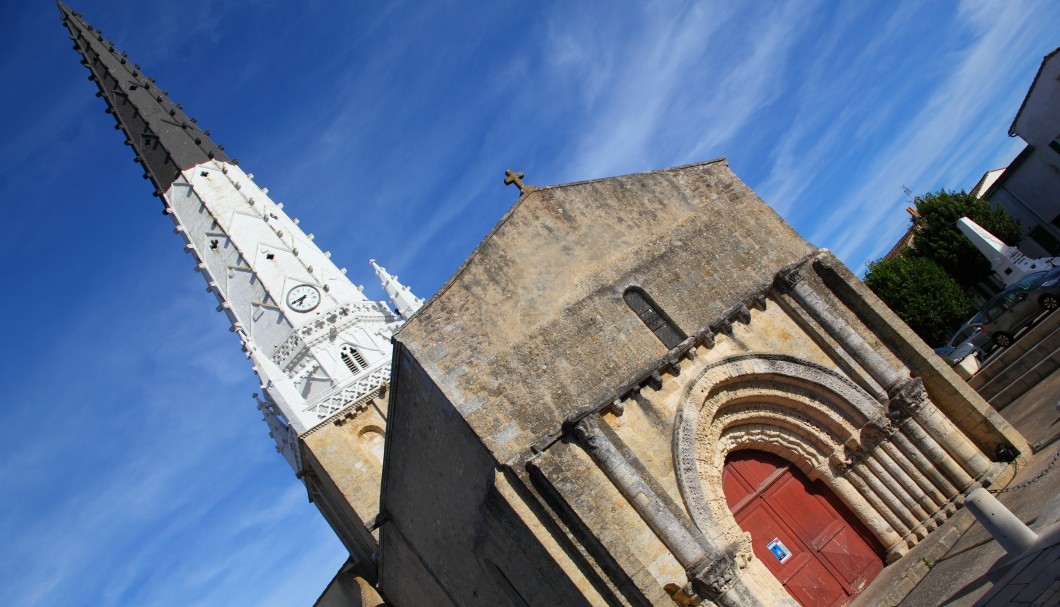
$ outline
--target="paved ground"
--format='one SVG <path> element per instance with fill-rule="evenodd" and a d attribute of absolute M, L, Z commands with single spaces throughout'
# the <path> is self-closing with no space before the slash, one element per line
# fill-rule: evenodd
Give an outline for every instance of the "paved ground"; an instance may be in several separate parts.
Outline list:
<path fill-rule="evenodd" d="M 1038 586 L 1060 588 L 1055 560 L 1046 565 L 1043 556 L 1028 568 L 1028 562 L 1013 563 L 1003 550 L 967 511 L 962 511 L 942 528 L 898 563 L 887 568 L 866 592 L 854 602 L 857 607 L 879 606 L 924 607 L 971 607 L 987 596 L 991 605 L 1018 604 L 1009 598 L 988 596 L 999 581 L 1011 586 L 1036 576 Z M 1060 420 L 1056 405 L 1060 397 L 1060 372 L 1056 372 L 1003 410 L 1001 414 L 1021 432 L 1035 448 L 1035 454 L 1025 454 L 1016 476 L 1007 486 L 1010 490 L 996 497 L 1036 532 L 1060 520 Z M 1057 605 L 1057 600 L 1048 599 L 1040 605 Z M 1060 527 L 1052 527 L 1049 532 L 1056 532 Z M 1015 581 L 1010 578 L 1022 576 Z"/>

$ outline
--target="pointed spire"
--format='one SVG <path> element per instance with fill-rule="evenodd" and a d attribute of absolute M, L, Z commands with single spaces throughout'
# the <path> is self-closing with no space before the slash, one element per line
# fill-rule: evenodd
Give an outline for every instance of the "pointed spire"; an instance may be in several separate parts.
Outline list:
<path fill-rule="evenodd" d="M 1018 248 L 1007 245 L 991 233 L 968 217 L 963 217 L 958 220 L 958 227 L 990 262 L 992 270 L 998 274 L 1005 285 L 1010 285 L 1029 273 L 1045 270 L 1055 267 L 1060 266 L 1060 257 L 1032 259 L 1026 257 Z"/>
<path fill-rule="evenodd" d="M 136 154 L 136 160 L 145 168 L 145 176 L 151 179 L 156 188 L 156 196 L 166 192 L 178 176 L 179 171 L 188 169 L 211 159 L 230 161 L 221 148 L 183 112 L 181 106 L 173 103 L 166 92 L 155 86 L 154 81 L 143 74 L 139 65 L 134 64 L 96 29 L 62 2 L 57 3 L 65 26 L 69 29 L 76 50 L 83 56 L 82 62 L 90 71 L 89 79 L 95 82 L 108 106 L 107 112 L 113 115 Z"/>
<path fill-rule="evenodd" d="M 407 319 L 423 305 L 424 300 L 414 295 L 409 287 L 403 285 L 398 281 L 398 277 L 390 275 L 384 268 L 379 266 L 373 258 L 370 262 L 390 299 L 400 315 Z"/>

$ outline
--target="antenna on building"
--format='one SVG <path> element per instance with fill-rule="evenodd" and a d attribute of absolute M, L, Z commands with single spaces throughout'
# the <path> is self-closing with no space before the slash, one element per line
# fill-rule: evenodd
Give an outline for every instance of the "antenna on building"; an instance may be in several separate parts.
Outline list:
<path fill-rule="evenodd" d="M 901 189 L 906 196 L 911 200 L 909 201 L 913 201 L 915 197 L 914 198 L 913 193 L 911 189 L 905 185 L 901 185 Z"/>

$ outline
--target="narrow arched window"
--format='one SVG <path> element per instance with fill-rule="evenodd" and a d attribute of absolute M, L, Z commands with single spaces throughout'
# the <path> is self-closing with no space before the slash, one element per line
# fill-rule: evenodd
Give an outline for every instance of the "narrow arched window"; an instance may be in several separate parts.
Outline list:
<path fill-rule="evenodd" d="M 384 457 L 384 452 L 385 436 L 381 429 L 373 426 L 369 426 L 361 431 L 360 435 L 363 446 L 382 464 Z"/>
<path fill-rule="evenodd" d="M 354 347 L 348 344 L 343 344 L 340 349 L 341 357 L 344 363 L 353 374 L 357 374 L 368 366 L 362 354 Z"/>
<path fill-rule="evenodd" d="M 670 349 L 675 348 L 687 337 L 680 329 L 643 290 L 638 287 L 630 287 L 624 293 L 623 298 L 627 304 L 666 347 Z"/>

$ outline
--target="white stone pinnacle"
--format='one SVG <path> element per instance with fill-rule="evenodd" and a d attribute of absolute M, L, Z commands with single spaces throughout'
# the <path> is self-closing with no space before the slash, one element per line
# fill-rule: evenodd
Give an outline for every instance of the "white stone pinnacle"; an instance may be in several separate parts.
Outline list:
<path fill-rule="evenodd" d="M 400 283 L 397 276 L 390 275 L 383 267 L 377 264 L 375 260 L 371 258 L 370 263 L 392 303 L 398 312 L 403 318 L 407 319 L 423 305 L 424 300 L 414 295 L 410 288 Z"/>
<path fill-rule="evenodd" d="M 1005 285 L 1010 285 L 1030 273 L 1049 269 L 1060 266 L 1060 257 L 1030 259 L 1015 247 L 1007 245 L 968 217 L 963 217 L 958 220 L 958 227 L 975 245 L 991 264 L 991 268 L 998 274 Z"/>

